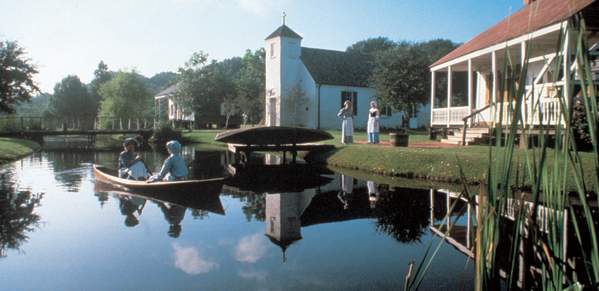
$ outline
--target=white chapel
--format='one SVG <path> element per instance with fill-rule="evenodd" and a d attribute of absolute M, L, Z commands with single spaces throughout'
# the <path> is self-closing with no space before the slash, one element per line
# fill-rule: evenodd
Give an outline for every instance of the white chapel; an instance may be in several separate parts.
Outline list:
<path fill-rule="evenodd" d="M 377 101 L 376 89 L 368 87 L 368 79 L 371 73 L 366 59 L 360 55 L 340 51 L 301 47 L 302 37 L 284 24 L 266 38 L 265 83 L 265 126 L 296 126 L 323 129 L 333 129 L 340 128 L 340 121 L 336 115 L 345 100 L 351 100 L 354 105 L 354 128 L 366 128 L 370 101 Z M 381 111 L 380 127 L 396 127 L 401 126 L 403 113 L 380 107 Z M 430 105 L 420 107 L 417 115 L 409 119 L 409 127 L 414 128 L 429 126 L 430 121 Z"/>

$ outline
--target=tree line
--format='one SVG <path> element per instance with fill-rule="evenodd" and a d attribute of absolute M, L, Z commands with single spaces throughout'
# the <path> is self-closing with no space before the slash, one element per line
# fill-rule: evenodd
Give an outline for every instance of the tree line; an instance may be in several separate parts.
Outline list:
<path fill-rule="evenodd" d="M 15 42 L 3 41 L 0 45 L 0 112 L 67 118 L 75 118 L 81 116 L 110 116 L 120 118 L 153 118 L 155 113 L 153 96 L 170 85 L 178 84 L 174 97 L 187 111 L 196 113 L 196 120 L 213 121 L 222 120 L 225 126 L 233 117 L 240 121 L 242 115 L 246 122 L 254 124 L 263 122 L 265 86 L 265 49 L 247 50 L 243 56 L 228 58 L 221 61 L 209 60 L 209 56 L 201 51 L 195 53 L 175 72 L 166 72 L 147 78 L 132 70 L 111 71 L 102 60 L 94 72 L 94 79 L 88 84 L 82 83 L 78 76 L 67 76 L 57 83 L 52 94 L 42 93 L 32 80 L 38 69 L 25 56 L 25 50 Z M 359 41 L 348 47 L 345 51 L 367 60 L 365 71 L 369 73 L 369 86 L 375 88 L 381 101 L 399 111 L 409 111 L 428 102 L 430 83 L 429 65 L 456 47 L 456 43 L 446 40 L 435 40 L 424 42 L 396 42 L 384 37 L 379 37 Z"/>

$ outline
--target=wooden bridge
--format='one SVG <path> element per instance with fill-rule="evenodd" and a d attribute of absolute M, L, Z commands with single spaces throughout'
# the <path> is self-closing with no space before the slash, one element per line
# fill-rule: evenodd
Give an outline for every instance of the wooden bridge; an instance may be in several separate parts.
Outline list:
<path fill-rule="evenodd" d="M 97 135 L 128 134 L 138 134 L 147 138 L 151 135 L 158 124 L 157 119 L 126 119 L 104 116 L 93 118 L 86 117 L 70 118 L 58 118 L 35 116 L 0 116 L 0 136 L 7 137 L 19 137 L 37 140 L 42 140 L 44 136 L 87 135 L 92 143 Z"/>

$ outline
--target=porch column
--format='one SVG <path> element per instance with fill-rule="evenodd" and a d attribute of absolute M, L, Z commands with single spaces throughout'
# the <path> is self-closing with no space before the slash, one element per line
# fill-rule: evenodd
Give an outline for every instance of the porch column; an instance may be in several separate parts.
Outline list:
<path fill-rule="evenodd" d="M 570 29 L 568 24 L 564 29 L 564 36 L 563 59 L 563 74 L 564 72 L 562 95 L 565 99 L 563 103 L 570 107 L 571 102 L 572 102 L 571 98 L 570 85 L 571 71 L 572 71 L 571 67 L 570 44 Z M 560 113 L 558 119 L 559 120 L 555 120 L 556 124 L 561 124 L 562 118 Z"/>
<path fill-rule="evenodd" d="M 447 125 L 445 126 L 449 127 L 450 125 L 450 110 L 451 106 L 452 86 L 452 67 L 450 66 L 448 66 L 447 79 L 447 118 L 446 116 L 447 121 Z"/>
<path fill-rule="evenodd" d="M 468 58 L 468 91 L 467 89 L 468 95 L 468 101 L 469 115 L 472 114 L 473 110 L 472 106 L 473 94 L 472 85 L 473 87 L 472 68 L 472 60 Z M 473 122 L 473 118 L 470 118 L 469 123 L 470 127 L 472 127 Z"/>
<path fill-rule="evenodd" d="M 432 128 L 433 118 L 434 103 L 435 91 L 435 72 L 431 70 L 431 97 L 430 95 L 431 101 L 430 120 L 431 126 Z"/>
<path fill-rule="evenodd" d="M 525 88 L 524 92 L 524 94 L 525 94 L 522 101 L 522 113 L 523 124 L 525 128 L 529 123 L 529 119 L 528 121 L 529 116 L 528 103 L 526 99 L 528 95 L 528 93 Z M 521 44 L 521 70 L 523 70 L 525 63 L 526 65 L 527 59 L 527 48 L 526 41 L 522 41 Z M 528 77 L 525 80 L 524 84 L 519 84 L 526 87 L 526 85 Z"/>
<path fill-rule="evenodd" d="M 496 59 L 496 51 L 492 51 L 491 57 L 492 57 L 491 63 L 492 77 L 492 105 L 493 111 L 492 109 L 493 117 L 492 123 L 494 126 L 497 119 L 497 95 L 496 97 L 497 92 L 497 88 Z"/>

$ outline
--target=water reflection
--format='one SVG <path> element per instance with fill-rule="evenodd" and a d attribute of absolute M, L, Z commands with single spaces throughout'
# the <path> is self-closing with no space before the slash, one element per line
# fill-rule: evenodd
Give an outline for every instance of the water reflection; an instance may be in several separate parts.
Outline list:
<path fill-rule="evenodd" d="M 120 213 L 125 217 L 124 224 L 128 227 L 133 227 L 139 224 L 143 210 L 149 199 L 162 212 L 164 219 L 169 225 L 167 233 L 170 237 L 175 238 L 180 237 L 182 230 L 181 224 L 183 221 L 188 208 L 191 214 L 194 219 L 202 219 L 208 217 L 209 212 L 221 215 L 225 214 L 218 192 L 214 193 L 201 193 L 202 195 L 192 192 L 161 192 L 157 193 L 147 192 L 127 192 L 106 183 L 97 180 L 94 185 L 95 196 L 100 197 L 108 197 L 112 194 L 119 202 Z M 100 201 L 102 206 L 104 202 Z"/>
<path fill-rule="evenodd" d="M 176 243 L 173 243 L 172 246 L 175 259 L 174 266 L 189 275 L 195 275 L 204 274 L 209 272 L 215 269 L 219 268 L 220 264 L 205 258 L 199 248 L 195 247 L 187 246 L 182 246 Z"/>
<path fill-rule="evenodd" d="M 24 190 L 17 190 L 13 181 L 13 173 L 9 168 L 0 174 L 0 257 L 7 257 L 7 250 L 20 250 L 21 245 L 27 242 L 28 238 L 28 234 L 38 227 L 41 218 L 35 211 L 40 205 L 43 197 L 42 193 L 35 194 L 30 191 Z"/>
<path fill-rule="evenodd" d="M 41 153 L 34 159 L 23 161 L 17 178 L 35 189 L 41 185 L 51 193 L 42 207 L 43 218 L 49 221 L 28 243 L 33 255 L 28 255 L 29 263 L 20 264 L 16 261 L 0 266 L 0 271 L 25 274 L 41 261 L 44 268 L 56 270 L 61 277 L 71 270 L 59 264 L 65 262 L 77 269 L 86 270 L 77 285 L 54 283 L 52 289 L 115 289 L 114 283 L 102 281 L 98 288 L 80 282 L 99 283 L 96 274 L 112 278 L 127 274 L 138 286 L 129 287 L 169 289 L 164 287 L 170 284 L 174 290 L 196 285 L 200 289 L 255 289 L 316 288 L 313 282 L 318 282 L 320 290 L 360 283 L 360 274 L 368 278 L 363 284 L 376 283 L 389 289 L 397 286 L 408 260 L 421 256 L 422 244 L 412 243 L 426 240 L 430 206 L 428 191 L 400 188 L 359 179 L 303 164 L 281 166 L 278 156 L 251 157 L 255 160 L 263 158 L 261 164 L 228 167 L 226 154 L 186 150 L 187 158 L 197 178 L 220 176 L 227 169 L 236 172 L 221 188 L 175 193 L 129 192 L 95 180 L 91 172 L 92 163 L 116 166 L 116 152 Z M 37 215 L 41 197 L 24 195 L 17 209 L 35 218 L 23 233 L 28 234 L 35 229 L 41 218 Z M 144 157 L 150 167 L 159 166 L 164 156 L 159 152 L 145 152 Z M 115 251 L 104 253 L 98 243 Z M 209 285 L 203 285 L 191 278 L 202 278 Z M 30 289 L 43 289 L 32 280 Z M 16 195 L 20 187 L 16 186 L 9 191 Z M 63 190 L 77 191 L 82 195 L 73 195 Z M 64 214 L 65 205 L 75 206 Z M 16 185 L 14 179 L 2 179 Z M 68 253 L 60 252 L 62 248 L 72 250 Z M 17 281 L 7 286 L 20 286 Z M 302 281 L 301 286 L 289 282 Z M 333 269 L 343 273 L 328 272 Z"/>
<path fill-rule="evenodd" d="M 359 181 L 350 176 L 320 170 L 307 165 L 272 165 L 267 163 L 234 169 L 235 176 L 226 183 L 225 192 L 239 198 L 244 202 L 243 208 L 248 220 L 253 219 L 265 222 L 265 234 L 273 244 L 279 246 L 282 252 L 283 261 L 287 260 L 287 249 L 296 242 L 302 239 L 302 228 L 314 225 L 359 219 L 375 219 L 376 230 L 392 237 L 402 243 L 420 241 L 430 221 L 428 212 L 421 210 L 430 208 L 428 190 L 419 190 L 378 185 L 371 181 Z M 272 183 L 256 183 L 268 179 Z M 267 155 L 266 159 L 272 162 L 272 158 Z"/>
<path fill-rule="evenodd" d="M 121 214 L 126 217 L 124 222 L 127 227 L 133 227 L 139 224 L 139 217 L 142 213 L 143 209 L 145 206 L 147 200 L 139 197 L 134 196 L 120 195 L 115 195 L 119 201 L 119 206 Z"/>

